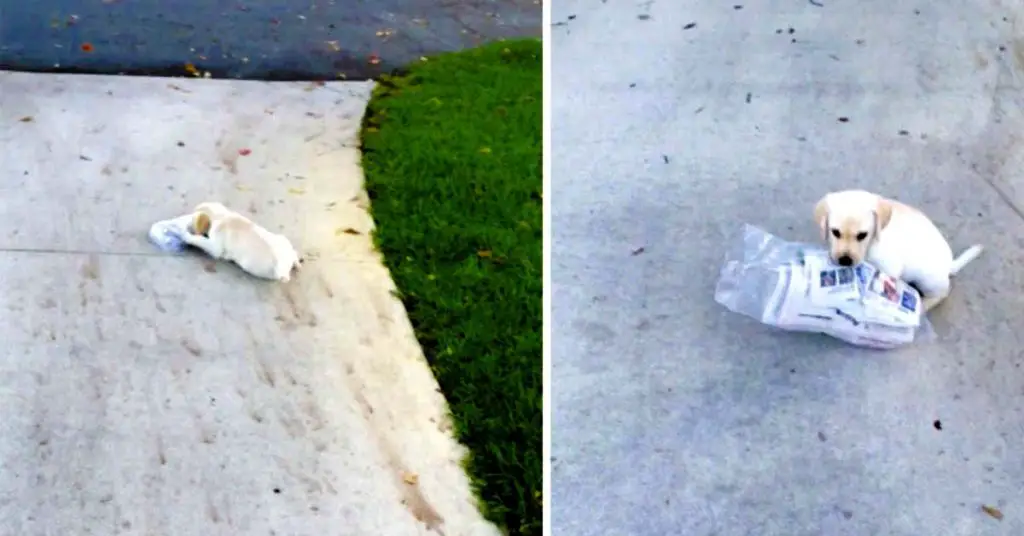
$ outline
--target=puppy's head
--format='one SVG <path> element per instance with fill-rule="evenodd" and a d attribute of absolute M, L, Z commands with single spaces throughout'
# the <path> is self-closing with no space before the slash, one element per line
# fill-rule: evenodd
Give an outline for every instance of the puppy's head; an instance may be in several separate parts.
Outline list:
<path fill-rule="evenodd" d="M 196 213 L 205 213 L 212 217 L 227 213 L 228 209 L 221 203 L 217 202 L 204 202 L 197 205 L 192 211 Z"/>
<path fill-rule="evenodd" d="M 814 211 L 814 218 L 822 233 L 822 237 L 829 245 L 829 254 L 833 261 L 844 266 L 851 266 L 863 262 L 871 245 L 877 238 L 878 233 L 889 224 L 892 214 L 892 202 L 875 194 L 855 190 L 827 194 L 817 204 Z"/>
<path fill-rule="evenodd" d="M 210 214 L 206 212 L 201 211 L 194 214 L 192 225 L 194 233 L 203 236 L 208 237 L 212 224 L 212 220 Z"/>

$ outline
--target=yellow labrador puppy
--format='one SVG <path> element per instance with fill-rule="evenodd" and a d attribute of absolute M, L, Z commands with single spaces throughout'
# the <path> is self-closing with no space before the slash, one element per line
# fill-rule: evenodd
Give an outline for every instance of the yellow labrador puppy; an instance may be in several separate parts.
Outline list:
<path fill-rule="evenodd" d="M 227 208 L 222 203 L 205 202 L 195 206 L 191 232 L 182 236 L 185 242 L 202 250 L 212 257 L 234 262 L 245 271 L 257 277 L 285 282 L 290 280 L 292 270 L 300 267 L 302 260 L 288 239 L 282 235 L 270 232 L 242 215 Z"/>
<path fill-rule="evenodd" d="M 982 245 L 973 245 L 955 258 L 949 244 L 931 220 L 919 210 L 899 202 L 862 190 L 849 190 L 826 194 L 816 205 L 813 216 L 828 244 L 832 261 L 844 266 L 855 265 L 867 260 L 889 276 L 911 283 L 922 293 L 924 310 L 929 311 L 950 294 L 950 278 L 983 252 Z"/>

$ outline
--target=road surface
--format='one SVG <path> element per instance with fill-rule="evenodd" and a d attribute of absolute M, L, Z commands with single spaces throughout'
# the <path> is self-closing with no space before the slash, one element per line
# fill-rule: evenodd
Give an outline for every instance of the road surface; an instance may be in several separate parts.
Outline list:
<path fill-rule="evenodd" d="M 542 13 L 541 0 L 478 0 L 466 3 L 447 0 L 410 0 L 360 1 L 320 0 L 308 2 L 257 0 L 214 2 L 199 0 L 93 0 L 86 2 L 67 0 L 41 0 L 30 2 L 8 2 L 0 7 L 0 69 L 111 74 L 118 73 L 191 76 L 190 64 L 201 74 L 209 71 L 213 77 L 270 80 L 355 80 L 376 77 L 424 56 L 464 48 L 505 37 L 540 36 Z"/>

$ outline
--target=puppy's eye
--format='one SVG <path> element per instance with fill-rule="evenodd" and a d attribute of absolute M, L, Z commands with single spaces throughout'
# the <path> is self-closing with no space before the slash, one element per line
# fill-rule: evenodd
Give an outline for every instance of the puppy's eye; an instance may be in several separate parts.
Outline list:
<path fill-rule="evenodd" d="M 832 229 L 831 232 L 832 236 L 833 236 L 838 239 L 839 238 L 841 238 L 841 234 L 839 230 L 837 229 Z"/>
<path fill-rule="evenodd" d="M 856 235 L 857 242 L 858 241 L 862 241 L 867 238 L 868 234 L 867 232 L 861 232 Z"/>

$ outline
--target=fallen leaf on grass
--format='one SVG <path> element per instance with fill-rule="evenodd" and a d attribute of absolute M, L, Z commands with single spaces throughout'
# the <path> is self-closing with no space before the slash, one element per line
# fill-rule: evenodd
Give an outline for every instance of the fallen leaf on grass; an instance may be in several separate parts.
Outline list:
<path fill-rule="evenodd" d="M 489 258 L 492 256 L 492 252 L 489 250 L 482 250 L 477 252 L 477 255 L 482 258 Z"/>
<path fill-rule="evenodd" d="M 403 481 L 407 484 L 412 485 L 416 485 L 418 482 L 418 475 L 413 473 L 405 472 L 403 475 Z"/>
<path fill-rule="evenodd" d="M 300 195 L 305 193 L 305 190 L 301 188 L 288 188 L 288 193 L 295 195 Z"/>
<path fill-rule="evenodd" d="M 21 118 L 20 117 L 19 121 L 25 123 L 34 121 L 34 117 L 32 116 L 26 116 Z"/>
<path fill-rule="evenodd" d="M 1002 520 L 1004 516 L 1002 512 L 997 508 L 986 505 L 982 505 L 981 508 L 982 511 L 991 517 L 997 520 Z"/>
<path fill-rule="evenodd" d="M 361 233 L 355 229 L 351 228 L 338 228 L 335 232 L 335 236 L 339 236 L 343 234 L 354 235 L 360 235 Z"/>

